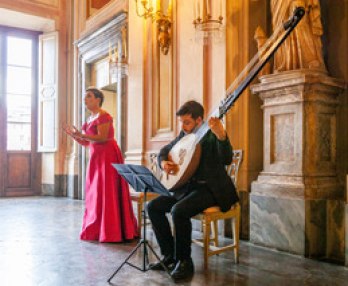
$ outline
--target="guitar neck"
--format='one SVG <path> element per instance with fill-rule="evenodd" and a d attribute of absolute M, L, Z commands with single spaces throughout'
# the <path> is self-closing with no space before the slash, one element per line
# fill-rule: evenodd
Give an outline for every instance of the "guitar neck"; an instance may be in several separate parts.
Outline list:
<path fill-rule="evenodd" d="M 196 133 L 197 143 L 200 142 L 205 135 L 210 129 L 207 123 L 211 117 L 217 117 L 221 119 L 228 111 L 232 107 L 234 103 L 240 96 L 274 54 L 281 45 L 297 25 L 303 17 L 305 13 L 304 7 L 299 7 L 294 10 L 293 16 L 287 21 L 283 25 L 283 31 L 281 35 L 274 40 L 273 37 L 270 37 L 271 42 L 271 46 L 267 49 L 265 49 L 264 53 L 260 55 L 257 54 L 254 58 L 257 57 L 259 61 L 252 67 L 250 71 L 246 76 L 235 89 L 230 92 L 228 92 L 225 98 L 221 103 L 219 107 L 214 110 Z M 237 84 L 235 82 L 230 86 L 234 86 Z M 251 63 L 246 66 L 249 67 Z M 240 78 L 238 77 L 236 81 Z"/>

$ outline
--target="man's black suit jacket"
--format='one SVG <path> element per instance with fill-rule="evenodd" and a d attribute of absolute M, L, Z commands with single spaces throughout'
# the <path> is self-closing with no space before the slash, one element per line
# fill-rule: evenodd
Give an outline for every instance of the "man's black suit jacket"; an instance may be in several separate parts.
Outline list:
<path fill-rule="evenodd" d="M 232 179 L 227 174 L 225 166 L 230 164 L 232 160 L 232 147 L 227 136 L 225 141 L 218 140 L 216 136 L 210 131 L 209 131 L 203 138 L 200 143 L 202 148 L 202 151 L 199 165 L 193 177 L 193 181 L 197 180 L 206 182 L 214 197 L 220 209 L 224 212 L 230 209 L 233 204 L 239 201 L 239 199 Z M 171 142 L 160 150 L 158 157 L 158 163 L 161 167 L 161 162 L 168 159 L 168 155 L 173 146 L 186 134 L 182 130 L 179 135 Z"/>

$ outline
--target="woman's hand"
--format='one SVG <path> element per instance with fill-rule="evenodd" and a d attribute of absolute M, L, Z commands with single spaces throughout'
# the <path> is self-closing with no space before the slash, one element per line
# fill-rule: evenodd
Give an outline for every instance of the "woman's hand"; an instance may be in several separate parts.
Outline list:
<path fill-rule="evenodd" d="M 78 129 L 74 126 L 72 126 L 66 125 L 62 127 L 62 128 L 66 134 L 72 138 L 78 143 L 84 146 L 88 146 L 89 144 L 89 143 L 86 139 L 85 135 L 78 131 Z"/>
<path fill-rule="evenodd" d="M 64 132 L 73 138 L 76 139 L 84 139 L 84 134 L 83 134 L 74 126 L 65 125 L 63 128 Z"/>
<path fill-rule="evenodd" d="M 223 141 L 226 139 L 226 132 L 222 123 L 220 119 L 215 117 L 213 117 L 209 119 L 208 124 L 212 132 L 217 136 L 218 140 Z"/>
<path fill-rule="evenodd" d="M 67 125 L 64 125 L 62 128 L 64 132 L 68 135 L 72 137 L 73 136 L 73 132 L 71 126 Z"/>

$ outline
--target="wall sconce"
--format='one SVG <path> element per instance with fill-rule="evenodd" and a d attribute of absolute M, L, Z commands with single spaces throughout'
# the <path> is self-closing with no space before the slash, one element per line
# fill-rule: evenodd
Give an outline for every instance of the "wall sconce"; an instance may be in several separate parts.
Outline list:
<path fill-rule="evenodd" d="M 157 39 L 158 43 L 163 54 L 167 56 L 171 42 L 171 28 L 172 0 L 159 0 L 159 2 L 154 1 L 156 8 L 154 11 L 153 4 L 153 0 L 135 0 L 136 4 L 136 12 L 139 17 L 143 17 L 145 19 L 149 18 L 153 21 L 156 21 L 158 34 Z"/>
<path fill-rule="evenodd" d="M 201 39 L 206 40 L 209 38 L 220 39 L 222 36 L 223 19 L 222 14 L 223 0 L 193 0 L 193 15 L 194 17 L 193 24 L 196 30 L 196 39 L 201 40 Z"/>
<path fill-rule="evenodd" d="M 121 28 L 121 34 L 122 38 L 118 41 L 116 46 L 113 48 L 109 42 L 109 72 L 111 80 L 111 82 L 116 82 L 119 73 L 123 76 L 129 75 L 128 74 L 128 69 L 127 48 L 127 30 L 125 26 Z"/>

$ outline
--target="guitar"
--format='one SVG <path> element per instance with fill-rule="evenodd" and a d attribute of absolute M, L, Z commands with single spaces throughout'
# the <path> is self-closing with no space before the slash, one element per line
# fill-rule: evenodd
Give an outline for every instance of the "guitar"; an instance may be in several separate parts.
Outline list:
<path fill-rule="evenodd" d="M 169 152 L 168 159 L 176 164 L 178 167 L 175 173 L 169 174 L 162 172 L 160 180 L 163 185 L 169 190 L 174 190 L 184 185 L 193 175 L 198 167 L 201 153 L 201 147 L 199 143 L 209 130 L 208 122 L 211 117 L 217 117 L 221 119 L 233 105 L 247 87 L 273 55 L 297 25 L 303 17 L 306 10 L 302 7 L 297 7 L 294 11 L 292 17 L 282 25 L 276 29 L 272 35 L 258 52 L 243 70 L 240 74 L 227 90 L 225 99 L 221 101 L 220 105 L 208 116 L 208 120 L 204 122 L 196 133 L 192 133 L 185 136 L 175 144 Z"/>

